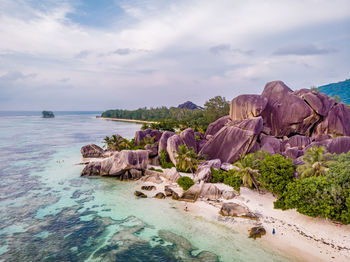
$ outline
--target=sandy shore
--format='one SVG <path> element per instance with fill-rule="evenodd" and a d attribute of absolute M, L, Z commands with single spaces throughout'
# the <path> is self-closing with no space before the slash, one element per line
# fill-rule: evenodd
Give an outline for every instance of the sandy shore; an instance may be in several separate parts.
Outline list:
<path fill-rule="evenodd" d="M 209 221 L 221 224 L 248 236 L 248 231 L 252 226 L 261 225 L 266 229 L 267 233 L 260 239 L 254 240 L 260 242 L 263 247 L 291 258 L 296 261 L 337 261 L 341 262 L 350 261 L 350 225 L 340 227 L 335 223 L 324 219 L 308 217 L 298 213 L 294 210 L 290 210 L 284 211 L 273 208 L 274 196 L 270 193 L 259 194 L 258 192 L 242 187 L 240 195 L 230 200 L 226 200 L 222 199 L 213 201 L 201 198 L 194 203 L 187 203 L 189 209 L 189 213 L 194 216 L 200 216 Z M 223 202 L 235 202 L 248 208 L 259 216 L 259 221 L 255 221 L 247 219 L 230 217 L 226 217 L 219 215 L 219 211 Z M 169 181 L 162 177 L 163 183 L 157 184 L 139 181 L 140 185 L 156 185 L 157 191 L 144 192 L 150 197 L 154 196 L 156 192 L 160 192 L 164 191 L 164 186 L 168 185 L 180 195 L 183 191 L 177 184 Z M 180 209 L 186 206 L 184 202 L 177 201 Z M 228 186 L 222 184 L 216 184 L 219 188 L 223 189 Z M 277 232 L 272 234 L 273 227 Z"/>
<path fill-rule="evenodd" d="M 109 120 L 115 121 L 126 122 L 139 123 L 141 124 L 146 123 L 148 124 L 157 123 L 159 122 L 151 121 L 138 120 L 132 119 L 128 119 L 116 118 L 100 117 L 96 117 L 99 118 Z"/>

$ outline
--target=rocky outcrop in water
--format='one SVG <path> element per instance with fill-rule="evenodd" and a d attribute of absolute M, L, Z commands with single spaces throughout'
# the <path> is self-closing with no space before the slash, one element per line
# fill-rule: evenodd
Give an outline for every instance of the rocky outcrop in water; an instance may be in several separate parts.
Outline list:
<path fill-rule="evenodd" d="M 100 147 L 94 144 L 88 144 L 90 145 L 83 146 L 81 149 L 81 153 L 84 159 L 85 158 L 96 158 L 103 157 L 104 153 L 104 150 Z"/>
<path fill-rule="evenodd" d="M 135 191 L 134 194 L 136 197 L 141 198 L 148 198 L 146 197 L 148 196 L 143 193 L 139 191 Z"/>
<path fill-rule="evenodd" d="M 164 193 L 160 192 L 158 192 L 154 197 L 154 198 L 161 199 L 165 199 L 166 197 Z"/>
<path fill-rule="evenodd" d="M 142 175 L 142 171 L 146 170 L 149 158 L 147 150 L 137 150 L 133 151 L 129 150 L 125 150 L 118 152 L 114 152 L 112 156 L 106 158 L 100 161 L 90 162 L 83 170 L 81 175 L 84 176 L 98 175 L 105 176 L 119 176 L 123 175 L 127 172 L 129 173 L 126 175 L 132 179 L 139 179 Z"/>
<path fill-rule="evenodd" d="M 53 112 L 51 111 L 42 111 L 42 117 L 45 118 L 54 118 L 55 117 Z"/>

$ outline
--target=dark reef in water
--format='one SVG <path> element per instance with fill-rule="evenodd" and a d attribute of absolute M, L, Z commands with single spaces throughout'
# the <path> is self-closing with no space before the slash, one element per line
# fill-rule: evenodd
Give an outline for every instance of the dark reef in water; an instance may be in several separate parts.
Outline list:
<path fill-rule="evenodd" d="M 52 111 L 42 111 L 42 114 L 43 118 L 54 118 L 55 117 Z"/>

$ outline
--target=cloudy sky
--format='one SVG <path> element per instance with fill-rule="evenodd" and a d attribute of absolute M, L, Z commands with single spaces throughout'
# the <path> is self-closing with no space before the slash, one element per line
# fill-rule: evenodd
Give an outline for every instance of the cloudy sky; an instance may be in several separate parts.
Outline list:
<path fill-rule="evenodd" d="M 153 0 L 61 0 L 0 0 L 0 110 L 100 110 L 116 108 L 134 109 L 145 106 L 175 106 L 189 99 L 201 106 L 209 98 L 220 95 L 230 99 L 242 93 L 260 93 L 267 81 L 282 80 L 293 89 L 306 88 L 343 80 L 350 78 L 350 0 L 217 0 L 181 0 L 177 1 Z"/>

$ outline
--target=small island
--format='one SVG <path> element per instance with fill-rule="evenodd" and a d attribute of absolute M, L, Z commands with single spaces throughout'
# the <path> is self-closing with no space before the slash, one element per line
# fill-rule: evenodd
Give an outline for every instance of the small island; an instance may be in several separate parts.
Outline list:
<path fill-rule="evenodd" d="M 55 117 L 53 112 L 51 111 L 42 111 L 42 117 L 45 118 L 54 118 Z"/>

